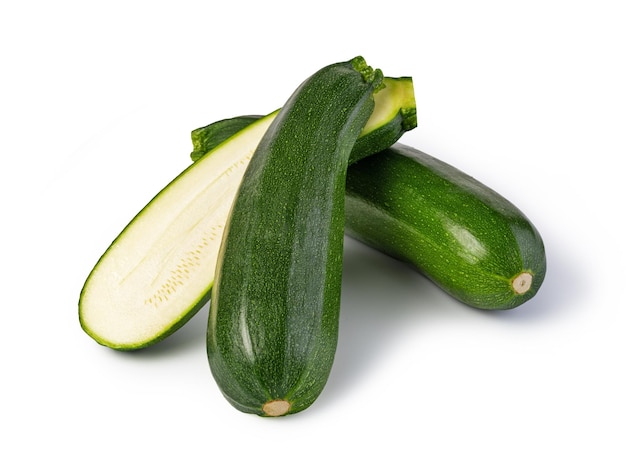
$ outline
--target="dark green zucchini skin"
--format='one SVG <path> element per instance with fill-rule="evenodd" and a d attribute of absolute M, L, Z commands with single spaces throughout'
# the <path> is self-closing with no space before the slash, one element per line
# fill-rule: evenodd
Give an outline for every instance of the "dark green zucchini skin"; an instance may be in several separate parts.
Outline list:
<path fill-rule="evenodd" d="M 529 219 L 513 204 L 498 193 L 461 171 L 414 148 L 397 143 L 389 149 L 364 159 L 350 166 L 347 177 L 346 196 L 346 233 L 355 238 L 396 258 L 410 263 L 453 297 L 473 307 L 494 310 L 515 308 L 533 297 L 543 282 L 546 271 L 546 254 L 541 236 Z"/>
<path fill-rule="evenodd" d="M 331 370 L 337 343 L 342 271 L 345 179 L 350 153 L 374 106 L 373 93 L 382 83 L 382 72 L 372 70 L 360 57 L 349 61 L 328 66 L 315 73 L 298 88 L 283 107 L 260 142 L 249 164 L 231 211 L 222 241 L 210 306 L 207 336 L 207 354 L 212 373 L 223 394 L 239 410 L 264 416 L 292 414 L 309 407 L 321 393 Z"/>

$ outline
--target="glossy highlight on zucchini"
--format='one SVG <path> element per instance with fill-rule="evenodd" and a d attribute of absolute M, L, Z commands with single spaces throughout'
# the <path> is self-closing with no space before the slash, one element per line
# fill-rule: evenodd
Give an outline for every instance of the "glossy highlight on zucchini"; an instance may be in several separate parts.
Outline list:
<path fill-rule="evenodd" d="M 212 373 L 226 399 L 240 411 L 266 416 L 278 416 L 297 413 L 309 407 L 323 391 L 333 363 L 338 334 L 343 252 L 345 179 L 350 155 L 374 108 L 374 93 L 383 83 L 382 73 L 369 67 L 361 57 L 331 65 L 318 71 L 302 83 L 286 103 L 263 137 L 246 170 L 229 216 L 220 250 L 209 314 L 207 337 L 207 354 Z"/>

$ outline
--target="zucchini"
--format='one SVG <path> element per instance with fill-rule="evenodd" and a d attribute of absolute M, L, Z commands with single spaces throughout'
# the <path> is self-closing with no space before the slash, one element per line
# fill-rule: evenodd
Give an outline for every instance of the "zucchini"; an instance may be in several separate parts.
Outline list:
<path fill-rule="evenodd" d="M 223 223 L 214 219 L 214 214 L 226 216 L 229 208 L 228 178 L 231 173 L 238 171 L 253 151 L 275 116 L 273 114 L 256 121 L 221 144 L 219 148 L 185 170 L 153 198 L 126 226 L 96 263 L 81 290 L 79 302 L 79 321 L 84 331 L 98 343 L 117 350 L 132 350 L 145 347 L 164 339 L 189 320 L 207 301 L 213 278 L 208 275 L 214 268 L 222 233 Z M 216 185 L 216 180 L 226 180 Z"/>
<path fill-rule="evenodd" d="M 544 245 L 540 234 L 530 221 L 517 207 L 490 188 L 452 166 L 409 146 L 397 143 L 389 149 L 362 160 L 351 166 L 347 176 L 346 195 L 346 233 L 351 236 L 396 258 L 410 263 L 453 297 L 473 307 L 494 310 L 514 308 L 533 297 L 543 282 L 546 270 L 546 259 Z"/>
<path fill-rule="evenodd" d="M 209 312 L 207 350 L 211 371 L 226 399 L 240 411 L 266 416 L 279 416 L 296 413 L 309 407 L 323 390 L 333 364 L 338 334 L 343 252 L 345 179 L 350 154 L 374 107 L 373 93 L 382 83 L 382 72 L 371 69 L 361 57 L 328 66 L 311 76 L 294 92 L 264 135 L 246 170 L 230 213 L 223 237 Z"/>
<path fill-rule="evenodd" d="M 208 302 L 219 248 L 228 212 L 250 158 L 264 133 L 276 116 L 277 111 L 266 116 L 248 116 L 220 121 L 192 132 L 193 151 L 192 159 L 196 161 L 159 192 L 125 227 L 95 264 L 81 290 L 79 302 L 79 321 L 84 331 L 99 344 L 121 351 L 141 349 L 159 342 L 180 328 Z M 384 78 L 385 88 L 375 93 L 375 108 L 355 147 L 365 154 L 368 148 L 383 149 L 395 141 L 407 130 L 416 126 L 415 105 L 412 80 L 408 78 Z"/>

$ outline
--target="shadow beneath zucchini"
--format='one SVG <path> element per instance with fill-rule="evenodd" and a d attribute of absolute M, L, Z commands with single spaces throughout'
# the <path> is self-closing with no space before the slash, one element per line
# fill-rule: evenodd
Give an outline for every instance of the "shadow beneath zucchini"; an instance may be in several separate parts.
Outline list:
<path fill-rule="evenodd" d="M 558 267 L 559 272 L 549 270 L 546 280 L 537 295 L 526 303 L 514 309 L 503 311 L 480 310 L 461 303 L 447 294 L 409 265 L 405 264 L 350 238 L 346 238 L 344 256 L 344 267 L 339 342 L 331 375 L 324 391 L 314 406 L 322 408 L 334 399 L 345 397 L 345 392 L 354 388 L 366 379 L 384 360 L 394 344 L 409 336 L 413 339 L 422 329 L 426 335 L 435 327 L 442 325 L 447 328 L 451 322 L 494 321 L 528 325 L 532 322 L 551 320 L 575 306 L 571 301 L 575 291 L 581 288 L 572 283 L 568 289 L 561 286 L 576 275 L 564 263 L 564 258 L 555 256 L 551 265 Z M 416 341 L 416 348 L 422 343 Z"/>
<path fill-rule="evenodd" d="M 343 284 L 338 346 L 330 379 L 318 402 L 320 406 L 329 399 L 342 397 L 346 390 L 354 388 L 377 365 L 397 342 L 416 330 L 437 325 L 437 321 L 459 316 L 467 312 L 468 307 L 453 299 L 409 265 L 394 259 L 357 241 L 347 237 L 345 242 Z"/>

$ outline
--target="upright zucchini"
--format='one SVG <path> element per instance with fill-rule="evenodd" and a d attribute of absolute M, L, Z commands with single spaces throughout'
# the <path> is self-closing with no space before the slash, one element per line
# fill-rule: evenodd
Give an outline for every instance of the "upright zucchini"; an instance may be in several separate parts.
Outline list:
<path fill-rule="evenodd" d="M 84 331 L 100 344 L 118 350 L 134 350 L 157 343 L 181 327 L 208 301 L 224 226 L 245 169 L 261 138 L 276 116 L 276 111 L 266 116 L 246 116 L 220 121 L 192 132 L 194 151 L 192 158 L 195 162 L 158 193 L 129 223 L 95 264 L 82 289 L 79 302 L 79 320 Z M 416 126 L 415 105 L 412 80 L 408 78 L 384 79 L 385 88 L 375 92 L 375 108 L 355 147 L 363 156 L 372 149 L 381 150 L 397 140 L 405 131 Z"/>
<path fill-rule="evenodd" d="M 331 370 L 337 341 L 342 271 L 345 178 L 350 154 L 374 107 L 373 93 L 382 83 L 382 72 L 370 68 L 361 57 L 328 66 L 311 76 L 295 91 L 267 130 L 249 164 L 232 207 L 222 241 L 209 313 L 207 348 L 209 362 L 214 377 L 226 398 L 239 410 L 265 416 L 279 416 L 298 412 L 310 406 L 322 391 Z"/>
<path fill-rule="evenodd" d="M 535 295 L 545 277 L 546 261 L 542 238 L 528 218 L 508 200 L 468 175 L 449 165 L 411 147 L 397 143 L 392 148 L 362 160 L 351 166 L 347 176 L 346 199 L 346 233 L 388 254 L 412 264 L 452 296 L 474 307 L 484 309 L 511 309 L 523 303 Z"/>

